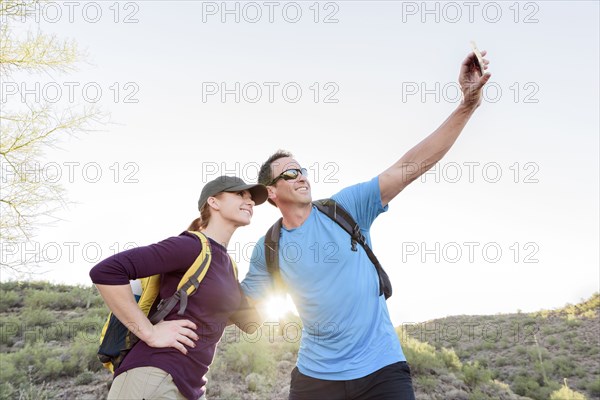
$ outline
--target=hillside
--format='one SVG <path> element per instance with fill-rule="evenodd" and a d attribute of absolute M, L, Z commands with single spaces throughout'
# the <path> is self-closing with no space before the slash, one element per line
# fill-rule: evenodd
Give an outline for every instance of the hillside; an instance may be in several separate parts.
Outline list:
<path fill-rule="evenodd" d="M 466 400 L 547 398 L 561 386 L 562 378 L 568 378 L 568 386 L 586 394 L 588 399 L 599 398 L 598 294 L 586 302 L 559 310 L 527 314 L 469 317 L 449 317 L 397 330 L 413 372 L 418 400 L 451 399 Z M 104 399 L 112 379 L 96 358 L 97 343 L 107 311 L 95 288 L 49 284 L 42 282 L 0 283 L 0 399 Z M 268 326 L 250 337 L 231 326 L 223 336 L 209 374 L 208 395 L 210 400 L 241 399 L 245 400 L 286 399 L 289 388 L 289 375 L 294 366 L 299 344 L 297 336 L 298 319 L 289 317 L 285 336 Z M 498 329 L 502 335 L 492 336 Z"/>
<path fill-rule="evenodd" d="M 591 298 L 576 305 L 568 305 L 560 309 L 543 311 L 527 314 L 523 313 L 486 316 L 453 316 L 417 324 L 406 329 L 410 336 L 434 346 L 438 350 L 453 349 L 462 361 L 475 363 L 488 369 L 494 378 L 510 384 L 512 391 L 518 394 L 540 400 L 549 398 L 551 393 L 559 388 L 566 378 L 570 388 L 585 394 L 590 399 L 600 399 L 600 296 L 596 293 Z"/>

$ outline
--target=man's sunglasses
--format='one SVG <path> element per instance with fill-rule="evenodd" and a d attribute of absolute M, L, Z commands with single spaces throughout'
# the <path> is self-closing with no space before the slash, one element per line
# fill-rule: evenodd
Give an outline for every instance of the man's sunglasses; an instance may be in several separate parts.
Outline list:
<path fill-rule="evenodd" d="M 282 179 L 288 181 L 297 179 L 300 175 L 307 176 L 307 172 L 306 168 L 302 168 L 298 169 L 294 169 L 289 169 L 284 171 L 270 182 L 266 186 L 271 186 L 275 184 L 278 180 Z"/>

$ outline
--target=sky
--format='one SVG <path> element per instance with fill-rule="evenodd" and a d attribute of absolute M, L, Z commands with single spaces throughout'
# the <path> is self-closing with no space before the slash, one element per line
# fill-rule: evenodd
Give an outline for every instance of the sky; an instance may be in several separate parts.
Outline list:
<path fill-rule="evenodd" d="M 492 77 L 484 92 L 484 100 L 445 159 L 402 192 L 372 226 L 373 249 L 392 280 L 395 293 L 387 302 L 394 325 L 459 314 L 493 314 L 556 308 L 583 300 L 599 290 L 599 4 L 593 1 L 467 2 L 332 1 L 328 2 L 73 1 L 47 3 L 14 27 L 19 30 L 33 29 L 75 41 L 86 56 L 75 71 L 16 74 L 3 82 L 3 105 L 20 105 L 23 96 L 54 102 L 56 109 L 98 106 L 108 117 L 90 132 L 62 140 L 59 148 L 47 151 L 41 169 L 58 174 L 70 204 L 57 214 L 62 220 L 50 226 L 40 226 L 32 243 L 22 245 L 12 257 L 25 257 L 37 248 L 44 257 L 38 278 L 62 283 L 90 285 L 88 272 L 98 261 L 126 248 L 154 243 L 182 232 L 197 215 L 197 200 L 204 184 L 222 174 L 233 174 L 254 182 L 261 162 L 278 149 L 290 150 L 309 172 L 314 199 L 328 197 L 346 186 L 371 179 L 389 167 L 446 119 L 459 103 L 457 80 L 460 64 L 470 51 L 470 41 L 488 52 Z M 244 277 L 254 243 L 279 216 L 274 206 L 257 206 L 251 226 L 238 229 L 228 247 Z"/>

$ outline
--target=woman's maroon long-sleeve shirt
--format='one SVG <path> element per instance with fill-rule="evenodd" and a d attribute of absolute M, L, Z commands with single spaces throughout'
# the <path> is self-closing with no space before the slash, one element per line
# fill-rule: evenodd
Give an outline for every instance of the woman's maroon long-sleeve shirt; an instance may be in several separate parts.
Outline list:
<path fill-rule="evenodd" d="M 209 238 L 212 255 L 212 260 L 207 273 L 196 292 L 190 297 L 184 315 L 178 317 L 179 305 L 172 310 L 165 320 L 188 319 L 194 322 L 197 326 L 196 332 L 200 338 L 196 343 L 196 348 L 188 348 L 188 354 L 184 355 L 175 348 L 152 348 L 141 340 L 135 345 L 115 372 L 115 377 L 123 372 L 136 367 L 151 366 L 159 368 L 170 374 L 182 394 L 189 399 L 195 400 L 202 396 L 206 382 L 205 375 L 213 359 L 216 347 L 221 337 L 230 315 L 238 309 L 241 301 L 241 293 L 226 248 Z M 158 243 L 121 252 L 102 261 L 91 269 L 90 276 L 94 284 L 117 285 L 128 284 L 132 280 L 162 273 L 160 293 L 162 299 L 174 294 L 181 278 L 198 256 L 202 246 L 198 237 L 185 231 L 181 235 L 169 238 Z"/>

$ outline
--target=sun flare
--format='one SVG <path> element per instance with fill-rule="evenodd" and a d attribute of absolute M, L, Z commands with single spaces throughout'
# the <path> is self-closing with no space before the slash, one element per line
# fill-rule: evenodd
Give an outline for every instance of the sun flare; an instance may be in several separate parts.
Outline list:
<path fill-rule="evenodd" d="M 292 300 L 289 295 L 284 296 L 272 296 L 265 301 L 262 308 L 263 314 L 267 321 L 277 321 L 291 311 L 294 315 L 298 315 L 296 308 Z"/>

